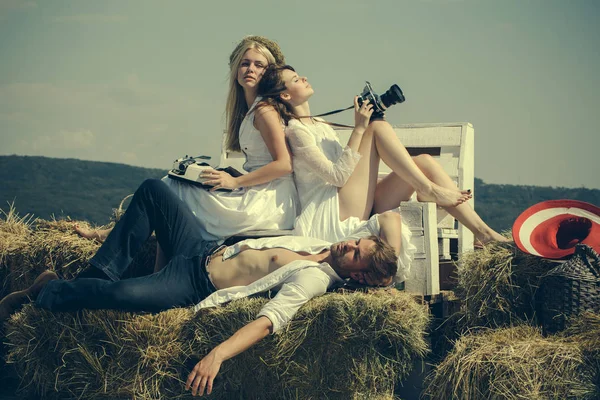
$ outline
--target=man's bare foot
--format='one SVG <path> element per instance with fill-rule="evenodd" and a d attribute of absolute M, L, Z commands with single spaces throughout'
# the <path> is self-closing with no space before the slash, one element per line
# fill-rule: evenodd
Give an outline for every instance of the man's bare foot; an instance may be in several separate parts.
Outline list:
<path fill-rule="evenodd" d="M 11 315 L 17 311 L 26 303 L 31 300 L 35 300 L 45 285 L 52 280 L 58 279 L 57 273 L 48 270 L 43 272 L 38 276 L 30 287 L 24 290 L 13 292 L 3 298 L 0 302 L 0 322 L 6 321 Z"/>
<path fill-rule="evenodd" d="M 112 229 L 103 229 L 105 230 L 97 229 L 90 229 L 81 227 L 76 223 L 73 228 L 76 233 L 83 237 L 91 240 L 95 240 L 100 243 L 103 243 L 108 235 Z"/>
<path fill-rule="evenodd" d="M 455 207 L 471 199 L 472 195 L 470 190 L 449 189 L 440 186 L 436 184 L 432 184 L 428 192 L 418 192 L 417 197 L 418 201 L 433 202 L 442 207 Z"/>
<path fill-rule="evenodd" d="M 59 279 L 58 275 L 54 271 L 50 270 L 46 270 L 39 275 L 34 281 L 32 285 L 27 289 L 29 296 L 34 300 L 35 300 L 45 285 L 49 282 L 53 280 Z"/>

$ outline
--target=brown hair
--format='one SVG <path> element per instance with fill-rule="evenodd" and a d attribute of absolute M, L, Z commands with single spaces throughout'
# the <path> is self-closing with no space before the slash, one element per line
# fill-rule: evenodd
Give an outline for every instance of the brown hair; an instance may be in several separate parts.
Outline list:
<path fill-rule="evenodd" d="M 296 119 L 297 117 L 292 111 L 291 107 L 281 99 L 280 95 L 287 89 L 282 77 L 282 71 L 287 70 L 295 72 L 295 69 L 289 65 L 284 65 L 282 66 L 269 66 L 263 75 L 260 82 L 259 82 L 257 95 L 262 97 L 261 106 L 271 105 L 277 111 L 286 125 L 292 119 Z"/>
<path fill-rule="evenodd" d="M 374 241 L 375 245 L 370 255 L 369 272 L 378 280 L 383 280 L 395 276 L 397 272 L 397 261 L 398 257 L 394 249 L 377 236 L 371 236 L 366 239 Z"/>

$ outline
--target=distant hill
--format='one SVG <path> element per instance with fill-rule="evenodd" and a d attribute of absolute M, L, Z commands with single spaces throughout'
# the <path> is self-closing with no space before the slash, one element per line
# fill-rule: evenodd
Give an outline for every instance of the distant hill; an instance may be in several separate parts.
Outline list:
<path fill-rule="evenodd" d="M 596 189 L 552 187 L 509 185 L 487 184 L 480 179 L 475 178 L 475 208 L 482 218 L 492 227 L 497 230 L 510 229 L 514 221 L 522 211 L 531 206 L 542 201 L 558 199 L 572 199 L 587 202 L 600 207 L 600 190 Z"/>
<path fill-rule="evenodd" d="M 22 215 L 29 213 L 42 218 L 69 216 L 74 219 L 85 220 L 99 224 L 108 223 L 113 208 L 117 207 L 123 198 L 134 191 L 142 181 L 148 178 L 160 178 L 166 174 L 166 170 L 141 168 L 122 164 L 42 157 L 20 156 L 0 156 L 0 208 L 8 210 L 7 202 L 14 201 L 18 212 Z M 544 200 L 567 198 L 584 201 L 600 206 L 600 190 L 581 188 L 576 189 L 528 186 L 487 184 L 480 179 L 476 179 L 474 189 L 476 209 L 488 224 L 498 230 L 509 229 L 517 216 L 527 207 Z"/>
<path fill-rule="evenodd" d="M 160 178 L 166 174 L 166 170 L 149 169 L 114 163 L 86 161 L 75 159 L 62 159 L 27 156 L 0 156 L 0 208 L 7 210 L 7 202 L 15 201 L 15 206 L 20 215 L 31 214 L 46 219 L 54 215 L 58 217 L 67 216 L 79 220 L 86 220 L 99 224 L 108 223 L 113 208 L 117 208 L 123 198 L 134 191 L 142 181 L 148 178 Z"/>

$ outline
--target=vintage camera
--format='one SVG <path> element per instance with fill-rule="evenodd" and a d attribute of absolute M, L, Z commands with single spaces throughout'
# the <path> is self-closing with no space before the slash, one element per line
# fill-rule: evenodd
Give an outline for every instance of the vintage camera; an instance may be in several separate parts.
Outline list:
<path fill-rule="evenodd" d="M 362 92 L 358 97 L 358 102 L 359 106 L 362 106 L 363 102 L 367 100 L 373 105 L 373 113 L 370 120 L 377 119 L 382 119 L 386 109 L 395 104 L 404 102 L 405 98 L 401 89 L 397 84 L 392 85 L 385 93 L 380 96 L 374 93 L 370 82 L 366 81 L 366 84 Z"/>

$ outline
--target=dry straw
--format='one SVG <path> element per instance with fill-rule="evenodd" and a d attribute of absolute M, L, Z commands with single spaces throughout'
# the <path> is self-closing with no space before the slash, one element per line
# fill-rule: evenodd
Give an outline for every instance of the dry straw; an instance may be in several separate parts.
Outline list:
<path fill-rule="evenodd" d="M 442 399 L 472 400 L 491 399 L 565 399 L 569 398 L 584 399 L 598 398 L 599 392 L 593 381 L 593 372 L 586 363 L 582 350 L 577 343 L 558 337 L 543 338 L 539 329 L 524 325 L 516 327 L 491 330 L 461 337 L 457 342 L 454 349 L 444 361 L 438 365 L 429 384 L 427 392 L 433 400 Z"/>
<path fill-rule="evenodd" d="M 7 339 L 10 345 L 8 361 L 14 364 L 23 382 L 22 394 L 56 397 L 166 399 L 186 397 L 183 386 L 188 373 L 195 363 L 213 347 L 227 338 L 236 330 L 254 318 L 266 299 L 255 298 L 236 301 L 225 307 L 204 310 L 194 315 L 186 309 L 176 309 L 153 315 L 143 315 L 112 311 L 85 311 L 78 313 L 51 313 L 28 306 L 9 321 Z M 259 398 L 270 399 L 293 398 L 391 398 L 395 387 L 410 371 L 414 358 L 424 356 L 427 351 L 425 332 L 428 322 L 427 311 L 409 295 L 394 290 L 369 293 L 333 293 L 314 299 L 302 308 L 289 326 L 224 364 L 215 385 L 213 398 Z"/>
<path fill-rule="evenodd" d="M 582 348 L 586 362 L 595 373 L 594 382 L 600 388 L 600 315 L 589 312 L 585 312 L 578 316 L 571 318 L 568 322 L 568 328 L 562 334 L 563 336 L 577 344 Z"/>
<path fill-rule="evenodd" d="M 462 328 L 487 327 L 497 327 L 508 326 L 525 321 L 536 321 L 536 293 L 539 287 L 541 275 L 554 267 L 555 263 L 524 253 L 517 249 L 513 242 L 493 242 L 488 244 L 482 249 L 463 254 L 459 262 L 457 270 L 458 276 L 458 284 L 455 292 L 462 302 L 462 318 L 459 322 Z"/>
<path fill-rule="evenodd" d="M 28 244 L 31 236 L 31 228 L 32 220 L 31 215 L 19 216 L 15 209 L 13 204 L 9 204 L 9 211 L 0 210 L 0 295 L 6 294 L 11 288 L 10 272 L 14 264 L 22 264 L 23 250 Z"/>
<path fill-rule="evenodd" d="M 600 353 L 600 315 L 590 312 L 586 312 L 569 320 L 568 328 L 564 331 L 563 335 L 577 341 L 587 351 L 595 351 Z"/>
<path fill-rule="evenodd" d="M 102 229 L 111 227 L 113 223 L 100 227 L 91 226 L 86 222 L 78 222 L 67 220 L 45 220 L 37 219 L 32 221 L 28 216 L 20 217 L 12 207 L 0 220 L 0 276 L 3 282 L 0 295 L 4 295 L 11 291 L 23 289 L 31 284 L 37 275 L 47 269 L 54 270 L 66 279 L 70 279 L 89 266 L 88 260 L 95 254 L 101 243 L 83 238 L 74 232 L 73 228 L 75 223 L 86 229 Z M 130 267 L 125 277 L 142 275 L 152 271 L 154 263 L 156 240 L 152 237 Z"/>

